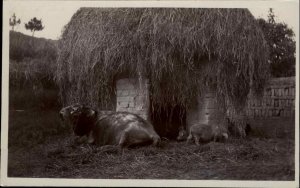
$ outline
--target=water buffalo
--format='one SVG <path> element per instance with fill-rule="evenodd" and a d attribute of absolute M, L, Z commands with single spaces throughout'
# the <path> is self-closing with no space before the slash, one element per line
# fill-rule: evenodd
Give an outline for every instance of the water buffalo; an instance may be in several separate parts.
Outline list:
<path fill-rule="evenodd" d="M 226 130 L 217 125 L 199 124 L 195 124 L 190 127 L 188 138 L 186 131 L 182 129 L 180 130 L 178 135 L 177 140 L 182 140 L 187 139 L 187 143 L 194 139 L 196 145 L 200 145 L 200 142 L 206 142 L 215 141 L 213 142 L 220 141 L 224 141 L 228 139 L 228 135 Z"/>
<path fill-rule="evenodd" d="M 106 145 L 118 145 L 122 147 L 127 147 L 137 145 L 145 145 L 149 144 L 158 145 L 160 141 L 160 138 L 156 132 L 151 124 L 142 118 L 137 115 L 131 113 L 125 112 L 117 112 L 101 117 L 96 110 L 80 105 L 76 104 L 61 109 L 60 114 L 61 118 L 67 123 L 71 124 L 72 127 L 75 134 L 81 137 L 86 136 L 88 137 L 88 143 L 93 143 L 101 146 Z"/>

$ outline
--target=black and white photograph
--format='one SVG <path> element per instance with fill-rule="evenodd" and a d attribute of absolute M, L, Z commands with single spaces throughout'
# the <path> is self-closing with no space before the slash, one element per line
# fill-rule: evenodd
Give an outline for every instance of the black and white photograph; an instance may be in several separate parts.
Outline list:
<path fill-rule="evenodd" d="M 299 1 L 293 1 L 180 1 L 29 1 L 5 0 L 3 12 L 2 76 L 1 137 L 1 185 L 84 186 L 177 186 L 254 187 L 299 187 L 299 13 Z"/>

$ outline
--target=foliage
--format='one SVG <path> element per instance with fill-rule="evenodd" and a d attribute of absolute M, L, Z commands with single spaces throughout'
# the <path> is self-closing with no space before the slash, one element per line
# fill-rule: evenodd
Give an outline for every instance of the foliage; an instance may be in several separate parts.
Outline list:
<path fill-rule="evenodd" d="M 15 12 L 11 18 L 9 18 L 9 24 L 12 28 L 12 31 L 14 31 L 14 27 L 22 22 L 21 21 L 19 18 L 18 21 L 15 15 Z"/>
<path fill-rule="evenodd" d="M 70 22 L 66 25 L 59 44 L 58 68 L 56 74 L 57 81 L 59 85 L 62 98 L 65 103 L 86 102 L 93 106 L 104 106 L 110 97 L 110 93 L 114 91 L 113 83 L 120 75 L 125 74 L 141 79 L 150 78 L 151 98 L 160 107 L 178 105 L 186 107 L 192 103 L 191 99 L 205 91 L 208 85 L 214 87 L 217 91 L 220 101 L 230 101 L 236 108 L 244 106 L 250 87 L 256 93 L 261 92 L 268 75 L 268 48 L 262 32 L 253 16 L 247 9 L 195 9 L 173 8 L 144 8 L 130 9 L 124 8 L 112 9 L 90 8 L 81 8 L 72 18 Z"/>
<path fill-rule="evenodd" d="M 35 16 L 34 18 L 32 18 L 29 22 L 25 24 L 25 27 L 26 29 L 31 31 L 32 32 L 32 36 L 34 36 L 34 32 L 36 31 L 40 31 L 44 29 L 44 25 L 43 27 L 41 18 L 39 21 Z"/>
<path fill-rule="evenodd" d="M 9 57 L 11 60 L 18 61 L 22 61 L 26 59 L 44 59 L 45 61 L 52 62 L 56 61 L 57 51 L 56 42 L 57 41 L 40 38 L 36 38 L 22 34 L 23 33 L 15 32 L 11 31 L 10 34 L 9 41 L 10 39 L 9 46 Z"/>
<path fill-rule="evenodd" d="M 35 90 L 46 88 L 53 88 L 54 86 L 54 79 L 53 79 L 55 68 L 56 70 L 55 63 L 53 62 L 48 62 L 43 59 L 27 59 L 23 61 L 22 62 L 10 61 L 9 71 L 10 87 L 19 88 L 29 88 L 27 87 L 35 88 Z"/>
<path fill-rule="evenodd" d="M 275 15 L 272 9 L 270 9 L 267 21 L 263 19 L 258 19 L 258 22 L 261 27 L 263 32 L 264 32 L 265 38 L 268 44 L 270 52 L 269 61 L 271 65 L 271 72 L 272 76 L 277 77 L 284 77 L 295 76 L 295 55 L 296 43 L 294 38 L 295 36 L 293 30 L 289 28 L 287 24 L 283 23 L 275 23 Z"/>

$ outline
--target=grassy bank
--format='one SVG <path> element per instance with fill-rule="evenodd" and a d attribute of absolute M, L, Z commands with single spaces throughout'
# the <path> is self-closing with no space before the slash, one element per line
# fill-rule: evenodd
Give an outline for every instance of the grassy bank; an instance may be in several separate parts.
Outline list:
<path fill-rule="evenodd" d="M 46 139 L 54 136 L 55 135 L 62 135 L 67 131 L 61 125 L 58 114 L 58 110 L 52 109 L 54 110 L 44 110 L 46 111 L 38 110 L 34 110 L 27 109 L 23 110 L 9 110 L 9 135 L 8 139 L 9 148 L 29 148 L 35 145 L 43 143 Z"/>

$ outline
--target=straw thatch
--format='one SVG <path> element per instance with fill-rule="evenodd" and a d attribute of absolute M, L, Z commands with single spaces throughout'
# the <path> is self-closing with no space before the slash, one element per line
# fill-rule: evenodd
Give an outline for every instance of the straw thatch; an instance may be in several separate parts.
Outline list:
<path fill-rule="evenodd" d="M 173 105 L 178 104 L 187 107 L 195 96 L 202 93 L 208 85 L 215 88 L 220 99 L 233 103 L 235 107 L 243 106 L 251 87 L 256 94 L 261 91 L 268 75 L 268 49 L 262 32 L 257 24 L 255 19 L 247 9 L 200 9 L 166 8 L 81 8 L 74 15 L 69 23 L 65 26 L 59 46 L 58 68 L 56 77 L 61 89 L 62 98 L 66 103 L 77 102 L 83 102 L 98 106 L 105 106 L 106 102 L 111 100 L 111 95 L 114 91 L 114 82 L 122 73 L 139 78 L 150 78 L 151 98 L 159 106 Z"/>

